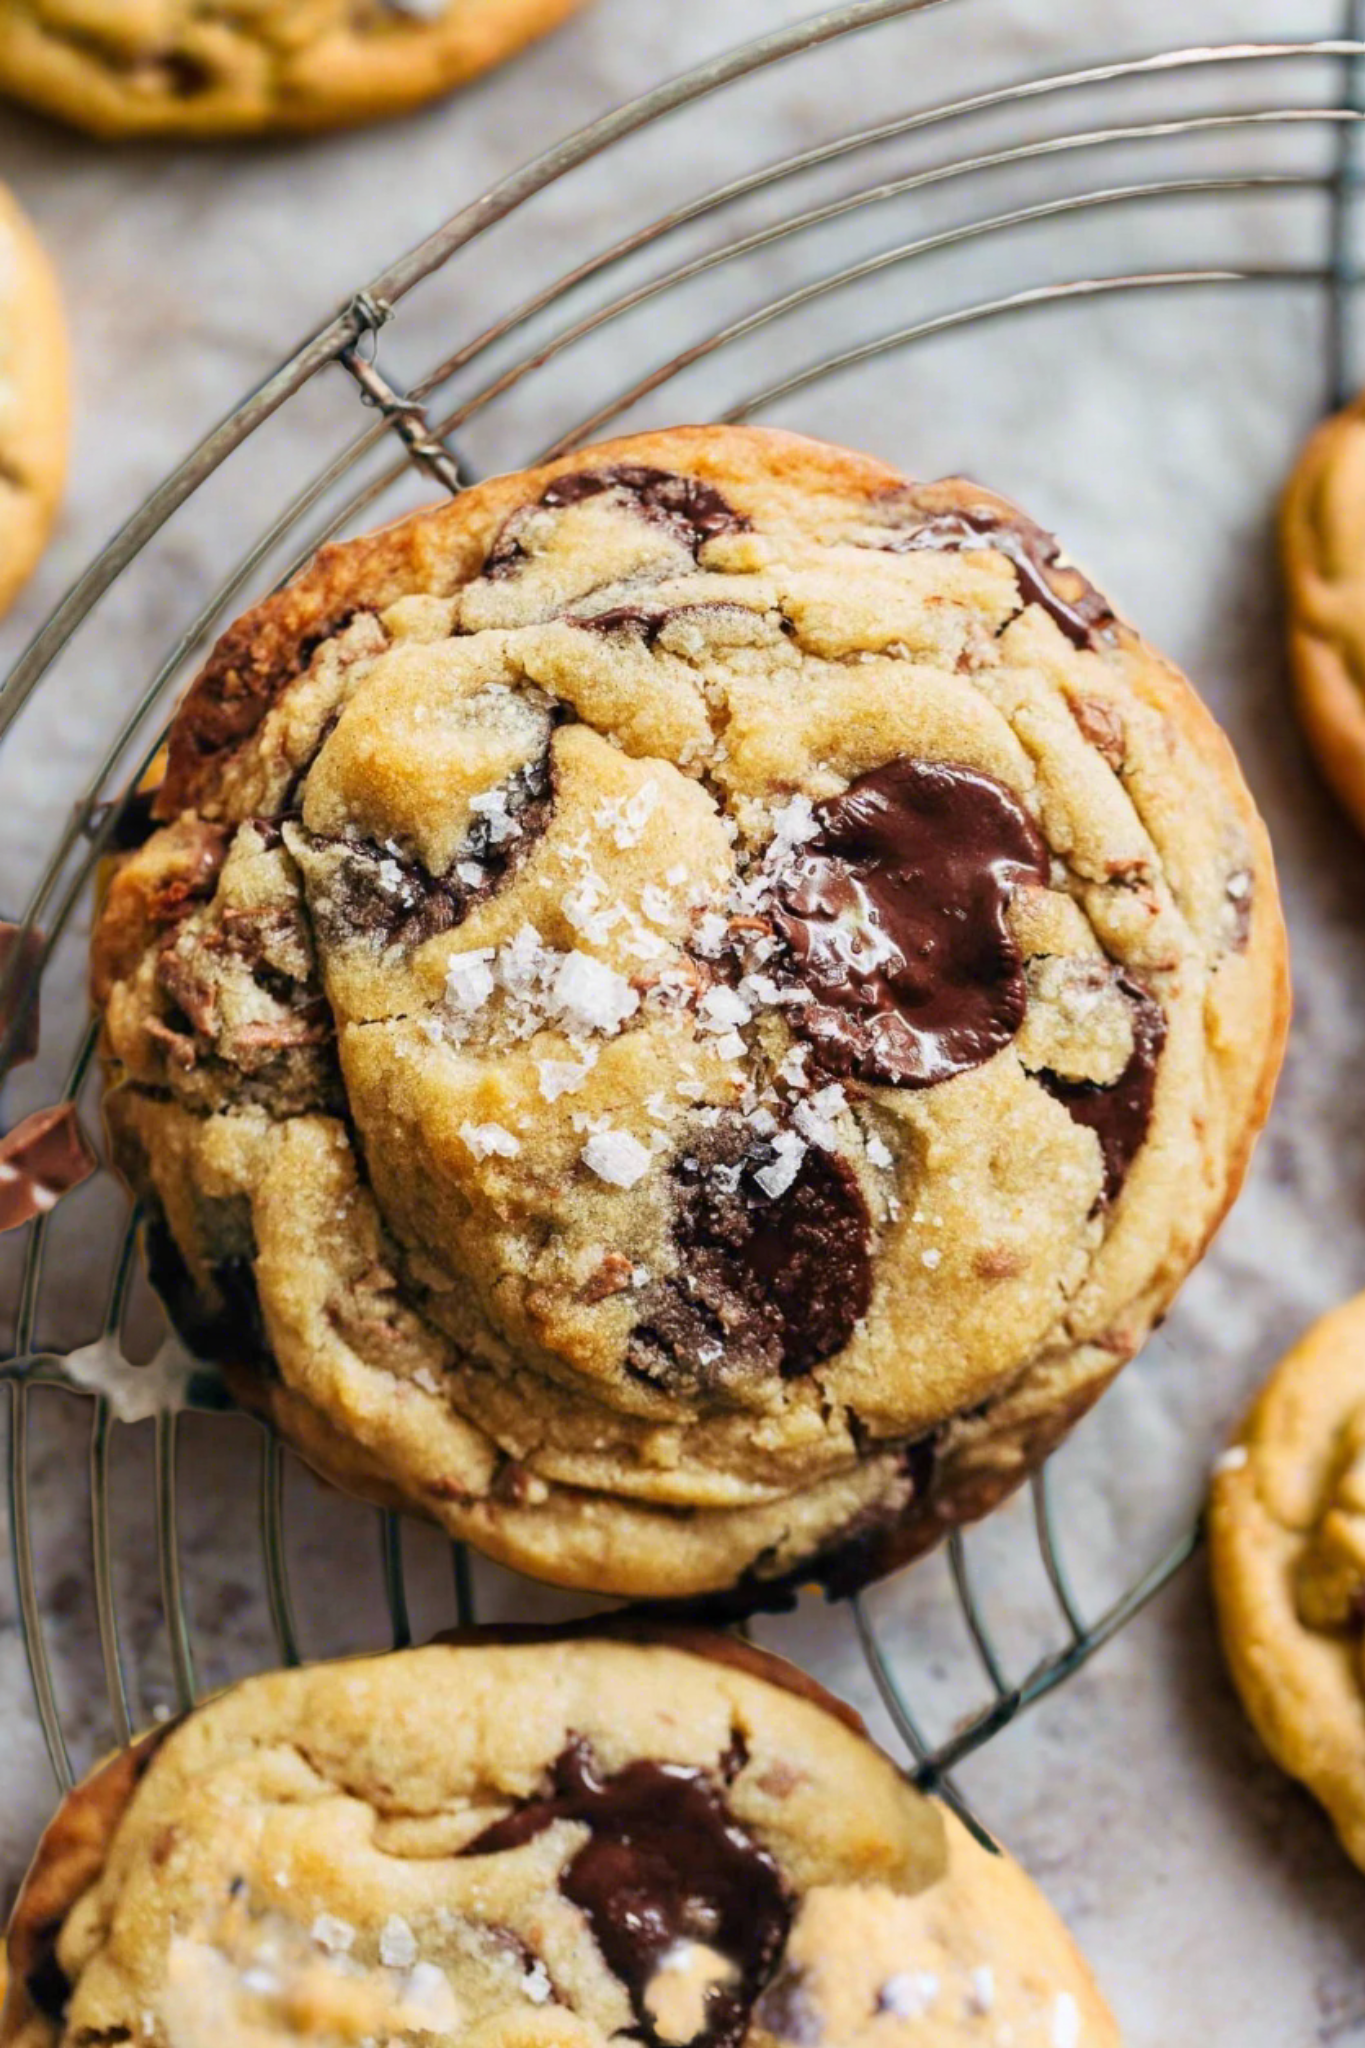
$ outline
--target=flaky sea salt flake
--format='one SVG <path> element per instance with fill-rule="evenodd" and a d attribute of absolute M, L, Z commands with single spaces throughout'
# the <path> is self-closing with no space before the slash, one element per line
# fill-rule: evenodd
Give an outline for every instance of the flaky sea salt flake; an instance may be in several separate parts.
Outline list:
<path fill-rule="evenodd" d="M 703 1029 L 720 1033 L 751 1021 L 752 1013 L 749 1005 L 737 991 L 719 984 L 709 990 L 698 1005 L 699 1019 Z"/>
<path fill-rule="evenodd" d="M 776 1199 L 787 1192 L 799 1173 L 807 1148 L 801 1138 L 791 1131 L 780 1132 L 773 1142 L 774 1158 L 771 1163 L 757 1171 L 754 1177 L 758 1185 L 770 1199 Z"/>
<path fill-rule="evenodd" d="M 550 994 L 553 1007 L 571 1026 L 613 1034 L 638 1010 L 640 999 L 625 977 L 594 957 L 576 949 L 563 956 L 552 983 Z"/>
<path fill-rule="evenodd" d="M 418 1959 L 417 1942 L 410 1926 L 400 1915 L 390 1915 L 381 1931 L 379 1945 L 381 1962 L 388 1968 L 410 1970 Z"/>
<path fill-rule="evenodd" d="M 627 1132 L 609 1128 L 594 1134 L 582 1150 L 583 1163 L 599 1178 L 611 1185 L 625 1189 L 634 1187 L 650 1168 L 651 1155 L 647 1148 Z"/>
<path fill-rule="evenodd" d="M 572 1093 L 582 1086 L 597 1061 L 596 1047 L 584 1047 L 582 1061 L 546 1059 L 536 1061 L 539 1080 L 539 1091 L 543 1099 L 552 1103 L 564 1095 Z"/>
<path fill-rule="evenodd" d="M 490 964 L 494 957 L 494 949 L 485 947 L 456 952 L 448 955 L 445 988 L 447 1001 L 459 1012 L 472 1015 L 484 1006 L 494 991 L 494 974 Z"/>
<path fill-rule="evenodd" d="M 312 1939 L 317 1945 L 334 1954 L 347 1954 L 353 1946 L 356 1930 L 351 1924 L 334 1915 L 323 1912 L 316 1917 L 310 1930 Z"/>
<path fill-rule="evenodd" d="M 459 1135 L 477 1161 L 492 1155 L 509 1158 L 517 1157 L 521 1149 L 520 1141 L 502 1125 L 492 1122 L 476 1125 L 467 1121 L 460 1126 Z"/>

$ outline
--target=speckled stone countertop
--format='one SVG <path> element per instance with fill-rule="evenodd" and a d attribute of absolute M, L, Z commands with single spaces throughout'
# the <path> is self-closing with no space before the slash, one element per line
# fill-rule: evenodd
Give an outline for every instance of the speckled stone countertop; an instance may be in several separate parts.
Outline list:
<path fill-rule="evenodd" d="M 1019 497 L 1195 678 L 1233 734 L 1278 844 L 1295 949 L 1297 1020 L 1279 1102 L 1243 1199 L 1164 1330 L 1055 1463 L 1060 1525 L 1082 1605 L 1097 1613 L 1193 1519 L 1208 1464 L 1249 1389 L 1312 1315 L 1365 1283 L 1365 1124 L 1354 1104 L 1365 981 L 1365 853 L 1315 779 L 1287 709 L 1272 536 L 1274 496 L 1300 439 L 1328 402 L 1326 295 L 1312 280 L 1101 295 L 948 332 L 767 406 L 761 416 L 872 449 L 923 475 L 961 468 Z M 10 109 L 0 113 L 0 165 L 42 227 L 64 277 L 77 350 L 77 425 L 70 502 L 55 547 L 0 640 L 5 665 L 97 546 L 192 443 L 306 331 L 439 220 L 562 133 L 740 37 L 802 16 L 796 0 L 710 0 L 695 8 L 600 0 L 552 40 L 463 95 L 400 124 L 359 134 L 221 148 L 107 150 Z M 1201 1558 L 1091 1663 L 961 1768 L 961 1787 L 1050 1892 L 1090 1954 L 1133 2048 L 1284 2048 L 1365 2041 L 1365 1891 L 1312 1806 L 1259 1756 L 1219 1667 Z M 404 377 L 518 302 L 533 284 L 636 222 L 759 164 L 901 111 L 1168 43 L 1337 32 L 1341 8 L 1308 0 L 1095 0 L 1083 10 L 1022 0 L 961 0 L 775 70 L 732 117 L 728 99 L 668 125 L 546 196 L 533 228 L 512 226 L 487 260 L 461 260 L 428 304 L 414 299 L 382 341 L 383 360 Z M 823 353 L 1040 282 L 1226 264 L 1320 266 L 1328 221 L 1320 194 L 1299 190 L 1105 207 L 889 270 L 701 363 L 631 417 L 708 416 Z M 25 715 L 0 761 L 0 873 L 17 901 L 67 813 L 92 751 L 235 552 L 334 448 L 355 397 L 335 371 L 275 421 L 251 467 L 170 531 L 136 585 Z M 1081 159 L 1051 157 L 921 186 L 758 255 L 608 328 L 474 422 L 461 447 L 483 469 L 524 458 L 691 338 L 848 262 L 1073 189 L 1088 175 Z M 210 1686 L 274 1660 L 257 1535 L 257 1434 L 247 1423 L 191 1417 L 183 1427 L 181 1553 L 200 1682 Z M 792 188 L 792 206 L 1045 134 L 1185 112 L 1319 104 L 1341 85 L 1336 65 L 1211 67 L 973 116 L 970 126 L 914 134 Z M 37 1571 L 62 1716 L 78 1766 L 111 1739 L 91 1596 L 86 1402 L 36 1394 L 30 1445 Z M 286 1499 L 294 1594 L 306 1653 L 377 1645 L 384 1626 L 375 1520 L 290 1471 Z M 934 1736 L 985 1696 L 943 1561 L 933 1560 L 869 1598 L 886 1654 Z M 158 1592 L 150 1427 L 115 1431 L 112 1488 L 116 1595 L 136 1719 L 174 1698 Z M 0 1878 L 6 1900 L 52 1802 L 9 1574 L 0 1583 Z M 1063 1640 L 1022 1502 L 970 1539 L 968 1553 L 1011 1677 Z M 1089 167 L 1091 181 L 1329 168 L 1332 139 L 1318 123 L 1118 146 Z M 54 1248 L 50 1343 L 84 1342 L 97 1329 L 115 1195 L 93 1195 Z M 758 1633 L 808 1662 L 888 1731 L 845 1611 L 815 1605 Z M 449 1550 L 417 1528 L 406 1543 L 416 1634 L 452 1618 Z M 487 1614 L 556 1612 L 556 1597 L 489 1571 L 480 1580 Z M 75 1029 L 80 970 L 69 965 L 48 1006 Z M 30 1106 L 57 1070 L 19 1078 L 6 1116 Z M 732 233 L 773 218 L 757 199 L 740 207 Z"/>

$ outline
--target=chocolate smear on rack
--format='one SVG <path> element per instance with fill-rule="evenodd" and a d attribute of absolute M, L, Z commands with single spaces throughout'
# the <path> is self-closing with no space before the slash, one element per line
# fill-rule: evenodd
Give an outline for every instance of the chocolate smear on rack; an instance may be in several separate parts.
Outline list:
<path fill-rule="evenodd" d="M 996 779 L 961 764 L 902 758 L 857 779 L 844 793 L 814 808 L 819 834 L 800 848 L 774 885 L 774 926 L 787 945 L 787 960 L 773 967 L 806 988 L 813 1000 L 791 1009 L 792 1022 L 828 1069 L 874 1082 L 927 1088 L 985 1063 L 1014 1038 L 1025 1016 L 1027 994 L 1022 955 L 1005 916 L 1017 888 L 1045 884 L 1049 866 L 1046 844 L 1016 796 Z"/>
<path fill-rule="evenodd" d="M 7 1070 L 33 1060 L 39 1049 L 40 1015 L 39 977 L 44 945 L 43 934 L 35 928 L 26 929 L 0 919 L 0 1048 L 3 1067 Z"/>
<path fill-rule="evenodd" d="M 34 1112 L 0 1139 L 0 1231 L 15 1228 L 53 1209 L 61 1198 L 96 1172 L 98 1160 L 80 1128 L 74 1103 L 68 1103 Z"/>
<path fill-rule="evenodd" d="M 640 1759 L 609 1778 L 603 1775 L 589 1743 L 573 1736 L 551 1769 L 551 1786 L 544 1796 L 526 1802 L 482 1832 L 461 1853 L 470 1857 L 515 1851 L 558 1822 L 578 1822 L 589 1834 L 562 1871 L 559 1889 L 585 1914 L 606 1964 L 627 1990 L 636 2017 L 638 2038 L 658 2048 L 673 2036 L 659 2034 L 649 1998 L 654 1981 L 691 1944 L 713 1957 L 717 1967 L 704 1992 L 704 2026 L 692 2038 L 692 2048 L 740 2048 L 755 2003 L 774 1974 L 793 1916 L 791 1898 L 775 1860 L 735 1819 L 719 1789 L 704 1769 Z"/>
<path fill-rule="evenodd" d="M 884 545 L 888 552 L 905 553 L 922 551 L 963 552 L 991 548 L 1010 560 L 1024 603 L 1040 605 L 1077 649 L 1094 649 L 1115 626 L 1115 615 L 1105 599 L 1074 566 L 1064 563 L 1056 539 L 1021 513 L 985 502 L 972 506 L 934 504 L 943 493 L 930 486 L 904 493 L 907 521 Z"/>
<path fill-rule="evenodd" d="M 1133 1049 L 1120 1077 L 1109 1086 L 1066 1079 L 1045 1068 L 1036 1076 L 1048 1093 L 1065 1106 L 1074 1121 L 1094 1132 L 1100 1144 L 1104 1170 L 1104 1203 L 1111 1204 L 1121 1190 L 1133 1161 L 1146 1139 L 1151 1118 L 1159 1062 L 1168 1031 L 1165 1014 L 1153 997 L 1122 975 L 1117 982 L 1131 1009 Z"/>

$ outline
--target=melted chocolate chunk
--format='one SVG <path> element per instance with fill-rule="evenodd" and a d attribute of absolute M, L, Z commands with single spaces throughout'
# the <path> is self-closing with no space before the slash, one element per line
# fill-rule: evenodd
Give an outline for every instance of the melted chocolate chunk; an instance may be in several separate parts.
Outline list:
<path fill-rule="evenodd" d="M 103 839 L 107 850 L 123 852 L 134 850 L 144 844 L 155 828 L 154 805 L 157 792 L 154 788 L 138 788 L 122 798 L 98 803 L 90 812 L 89 829 L 92 837 L 108 836 Z"/>
<path fill-rule="evenodd" d="M 515 835 L 494 844 L 492 818 L 477 816 L 455 867 L 445 876 L 434 876 L 420 863 L 370 841 L 312 839 L 314 844 L 336 846 L 342 857 L 324 892 L 310 905 L 322 936 L 334 946 L 345 946 L 366 933 L 380 936 L 385 943 L 412 948 L 462 923 L 473 903 L 500 883 L 547 827 L 554 799 L 548 755 L 513 775 L 504 787 L 508 814 L 518 827 Z M 458 865 L 475 861 L 485 870 L 483 880 L 470 885 L 459 878 Z"/>
<path fill-rule="evenodd" d="M 734 510 L 716 489 L 696 478 L 638 465 L 621 465 L 602 470 L 572 472 L 555 479 L 542 494 L 539 505 L 548 509 L 563 508 L 612 491 L 628 497 L 641 518 L 667 529 L 697 557 L 706 542 L 719 534 L 747 530 L 750 522 Z M 484 563 L 484 576 L 495 578 L 515 573 L 527 556 L 517 533 L 526 516 L 524 511 L 513 514 L 494 543 Z"/>
<path fill-rule="evenodd" d="M 80 1126 L 75 1105 L 69 1102 L 32 1113 L 0 1139 L 0 1231 L 12 1229 L 52 1210 L 63 1196 L 84 1182 L 97 1170 L 98 1161 Z"/>
<path fill-rule="evenodd" d="M 755 1149 L 753 1134 L 738 1117 L 698 1136 L 697 1149 L 674 1169 L 677 1212 L 674 1229 L 681 1271 L 647 1289 L 629 1351 L 629 1368 L 639 1377 L 669 1389 L 739 1387 L 756 1377 L 798 1377 L 846 1345 L 871 1296 L 870 1217 L 848 1162 L 814 1147 L 808 1147 L 792 1183 L 776 1199 L 766 1194 L 756 1176 L 770 1161 L 770 1148 Z"/>
<path fill-rule="evenodd" d="M 583 1823 L 590 1835 L 561 1874 L 560 1889 L 586 1915 L 605 1962 L 629 1993 L 641 2041 L 662 2048 L 647 2002 L 648 1989 L 668 1952 L 682 1942 L 702 1943 L 733 1964 L 734 1979 L 711 1986 L 706 1997 L 706 2022 L 692 2048 L 740 2048 L 754 2004 L 768 1982 L 784 1947 L 792 1913 L 791 1899 L 775 1860 L 737 1823 L 706 1772 L 676 1764 L 636 1761 L 611 1778 L 602 1777 L 589 1744 L 574 1737 L 554 1765 L 550 1793 L 528 1802 L 488 1828 L 464 1849 L 464 1855 L 491 1855 L 518 1848 L 560 1820 Z"/>
<path fill-rule="evenodd" d="M 835 1072 L 895 1085 L 926 1088 L 984 1063 L 1014 1038 L 1024 1018 L 1027 998 L 1022 958 L 1004 915 L 1016 886 L 1047 880 L 1048 850 L 1014 794 L 993 778 L 961 765 L 906 759 L 865 775 L 815 810 L 820 835 L 802 848 L 776 885 L 775 927 L 789 946 L 788 975 L 810 991 L 815 1000 L 791 1010 L 794 1027 L 809 1038 L 820 1061 Z"/>
<path fill-rule="evenodd" d="M 40 976 L 45 943 L 43 933 L 32 926 L 27 930 L 0 919 L 0 1050 L 4 1071 L 34 1059 L 40 1047 Z"/>
<path fill-rule="evenodd" d="M 653 647 L 671 614 L 666 608 L 649 609 L 635 606 L 621 606 L 588 616 L 572 618 L 569 622 L 583 630 L 607 636 L 619 633 L 626 633 L 638 638 L 647 646 Z"/>
<path fill-rule="evenodd" d="M 228 1362 L 272 1376 L 276 1373 L 251 1257 L 245 1255 L 226 1257 L 211 1267 L 211 1280 L 216 1302 L 210 1303 L 198 1288 L 168 1226 L 159 1214 L 152 1214 L 145 1225 L 144 1246 L 149 1279 L 188 1350 L 197 1358 Z"/>
<path fill-rule="evenodd" d="M 1024 603 L 1042 606 L 1076 648 L 1094 648 L 1116 619 L 1106 600 L 1076 568 L 1059 566 L 1061 550 L 1055 538 L 1020 514 L 1009 515 L 986 504 L 968 509 L 924 509 L 920 517 L 885 544 L 888 552 L 902 553 L 929 550 L 953 552 L 992 548 L 1011 561 Z M 918 510 L 916 494 L 910 493 L 908 502 Z"/>
<path fill-rule="evenodd" d="M 25 1987 L 33 2005 L 39 2013 L 58 2027 L 62 2025 L 73 1987 L 56 1954 L 56 1946 L 63 1922 L 55 1919 L 44 1924 L 35 1934 L 38 1958 L 25 1975 Z"/>
<path fill-rule="evenodd" d="M 1134 1047 L 1122 1074 L 1111 1086 L 1065 1079 L 1046 1069 L 1036 1076 L 1049 1093 L 1066 1107 L 1074 1121 L 1094 1131 L 1100 1143 L 1104 1168 L 1104 1203 L 1111 1204 L 1121 1190 L 1132 1162 L 1147 1137 L 1154 1097 L 1157 1069 L 1167 1033 L 1166 1015 L 1147 992 L 1120 975 L 1118 985 L 1130 1005 Z"/>

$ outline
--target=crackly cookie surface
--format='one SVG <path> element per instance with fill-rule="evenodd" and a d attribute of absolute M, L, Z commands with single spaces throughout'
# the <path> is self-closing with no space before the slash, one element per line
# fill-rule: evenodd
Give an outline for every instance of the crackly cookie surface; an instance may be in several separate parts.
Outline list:
<path fill-rule="evenodd" d="M 491 66 L 574 10 L 583 0 L 0 0 L 0 90 L 101 135 L 233 133 L 252 130 L 315 128 L 384 116 L 427 100 Z"/>
<path fill-rule="evenodd" d="M 56 516 L 66 467 L 69 406 L 65 326 L 55 278 L 34 230 L 5 186 L 0 185 L 0 611 L 5 610 L 35 565 Z"/>
<path fill-rule="evenodd" d="M 1015 1485 L 1141 1342 L 1233 1195 L 1279 1059 L 1284 1007 L 1283 937 L 1266 839 L 1225 744 L 1183 680 L 1138 642 L 1024 517 L 970 484 L 910 485 L 879 463 L 777 433 L 697 428 L 592 449 L 338 549 L 227 634 L 175 722 L 157 832 L 121 868 L 95 937 L 115 1156 L 150 1209 L 155 1272 L 184 1330 L 324 1471 L 380 1498 L 410 1502 L 507 1562 L 563 1583 L 664 1598 L 762 1584 L 811 1568 L 848 1583 L 914 1552 Z"/>
<path fill-rule="evenodd" d="M 76 1790 L 47 1834 L 9 1930 L 13 1988 L 0 2033 L 7 2048 L 79 2048 L 130 2040 L 152 2048 L 271 2048 L 281 2043 L 460 2042 L 470 2048 L 594 2048 L 631 2040 L 659 2048 L 944 2048 L 1009 2041 L 1013 2048 L 1117 2048 L 1117 2031 L 1065 1929 L 1016 1865 L 977 1846 L 957 1821 L 907 1786 L 849 1713 L 775 1658 L 695 1634 L 666 1643 L 592 1639 L 453 1645 L 250 1680 Z"/>
<path fill-rule="evenodd" d="M 1315 1324 L 1278 1366 L 1253 1405 L 1236 1440 L 1215 1465 L 1210 1514 L 1213 1580 L 1228 1663 L 1249 1716 L 1275 1760 L 1324 1804 L 1350 1857 L 1365 1869 L 1365 1297 L 1357 1297 Z"/>

